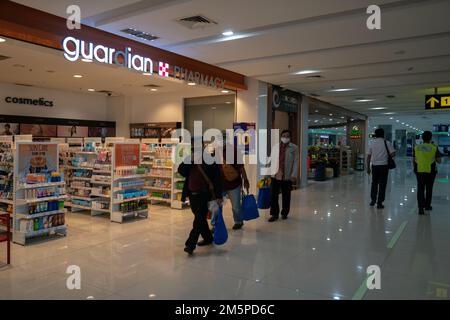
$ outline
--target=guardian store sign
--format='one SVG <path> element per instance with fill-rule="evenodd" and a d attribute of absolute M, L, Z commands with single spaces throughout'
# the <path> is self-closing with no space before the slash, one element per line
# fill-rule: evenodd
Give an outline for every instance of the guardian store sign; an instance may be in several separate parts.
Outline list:
<path fill-rule="evenodd" d="M 64 57 L 69 61 L 74 62 L 78 60 L 87 61 L 95 61 L 100 63 L 116 65 L 143 73 L 146 75 L 153 75 L 154 69 L 154 62 L 151 58 L 135 54 L 132 48 L 127 47 L 123 50 L 119 50 L 102 45 L 89 42 L 71 37 L 66 37 L 63 42 Z M 158 75 L 162 77 L 170 77 L 190 83 L 194 83 L 200 85 L 216 89 L 224 89 L 225 85 L 225 80 L 221 78 L 210 75 L 206 75 L 196 71 L 177 66 L 171 66 L 167 63 L 161 61 L 155 64 L 158 66 Z"/>

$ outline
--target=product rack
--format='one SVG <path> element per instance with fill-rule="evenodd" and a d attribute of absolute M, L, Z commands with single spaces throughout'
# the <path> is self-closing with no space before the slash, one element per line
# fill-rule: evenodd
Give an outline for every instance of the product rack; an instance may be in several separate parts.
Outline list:
<path fill-rule="evenodd" d="M 67 235 L 67 227 L 65 223 L 65 218 L 64 199 L 66 198 L 65 181 L 60 181 L 61 175 L 49 180 L 49 173 L 59 173 L 59 155 L 57 143 L 34 142 L 21 142 L 17 144 L 15 153 L 14 184 L 13 231 L 13 242 L 24 245 L 31 239 L 46 236 L 63 235 Z M 29 180 L 29 175 L 33 174 L 48 180 L 44 181 Z"/>
<path fill-rule="evenodd" d="M 11 217 L 13 210 L 13 175 L 14 169 L 13 136 L 0 136 L 0 214 L 9 214 Z M 0 230 L 4 230 L 7 228 L 0 224 Z"/>
<path fill-rule="evenodd" d="M 124 142 L 114 143 L 112 161 L 112 177 L 111 192 L 112 196 L 111 211 L 111 222 L 123 223 L 125 219 L 134 218 L 148 218 L 148 204 L 149 192 L 145 187 L 147 178 L 149 178 L 148 167 L 140 165 L 141 159 L 141 147 L 140 143 Z"/>

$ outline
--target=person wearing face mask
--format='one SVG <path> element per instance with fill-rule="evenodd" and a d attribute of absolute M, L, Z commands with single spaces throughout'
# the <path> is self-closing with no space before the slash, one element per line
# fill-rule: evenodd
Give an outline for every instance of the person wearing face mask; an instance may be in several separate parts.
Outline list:
<path fill-rule="evenodd" d="M 271 218 L 267 221 L 272 222 L 278 220 L 280 214 L 279 199 L 280 190 L 282 195 L 282 206 L 281 215 L 283 220 L 287 219 L 290 209 L 291 193 L 293 184 L 297 182 L 299 159 L 299 154 L 298 147 L 294 144 L 290 142 L 291 138 L 291 132 L 288 130 L 283 130 L 281 134 L 281 141 L 279 149 L 279 165 L 277 173 L 272 177 L 271 194 L 271 207 L 270 212 Z"/>
<path fill-rule="evenodd" d="M 192 255 L 197 246 L 203 246 L 212 245 L 213 241 L 213 236 L 207 222 L 208 206 L 208 202 L 213 200 L 217 201 L 220 207 L 222 204 L 222 187 L 219 167 L 216 163 L 208 164 L 204 162 L 203 155 L 204 147 L 200 148 L 194 148 L 195 142 L 193 138 L 192 143 L 191 156 L 185 159 L 178 167 L 178 173 L 185 178 L 182 194 L 182 202 L 189 198 L 191 209 L 194 215 L 193 227 L 186 242 L 184 251 L 190 255 Z M 198 242 L 200 234 L 204 240 Z M 202 144 L 202 141 L 197 141 L 198 144 Z"/>

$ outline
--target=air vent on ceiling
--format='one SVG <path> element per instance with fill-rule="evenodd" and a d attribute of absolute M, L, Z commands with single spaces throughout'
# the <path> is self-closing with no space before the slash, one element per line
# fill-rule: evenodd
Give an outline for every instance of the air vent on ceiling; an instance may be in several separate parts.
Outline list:
<path fill-rule="evenodd" d="M 324 77 L 320 75 L 309 75 L 311 76 L 307 76 L 304 78 L 311 79 L 320 79 Z"/>
<path fill-rule="evenodd" d="M 177 20 L 179 23 L 188 28 L 191 29 L 203 28 L 209 26 L 213 25 L 217 25 L 217 22 L 214 21 L 202 15 L 194 15 L 196 16 L 191 16 L 178 19 Z"/>
<path fill-rule="evenodd" d="M 127 28 L 120 31 L 127 34 L 128 34 L 141 39 L 149 41 L 153 41 L 159 39 L 159 37 L 146 32 L 141 31 L 133 28 Z"/>
<path fill-rule="evenodd" d="M 309 95 L 314 97 L 318 97 L 321 95 L 314 93 L 309 93 Z"/>
<path fill-rule="evenodd" d="M 0 61 L 6 60 L 11 58 L 6 56 L 0 55 Z"/>
<path fill-rule="evenodd" d="M 28 87 L 32 87 L 34 86 L 29 84 L 15 83 L 15 85 Z"/>
<path fill-rule="evenodd" d="M 149 85 L 144 85 L 144 87 L 149 88 L 158 88 L 162 87 L 157 85 L 151 84 L 147 84 Z"/>

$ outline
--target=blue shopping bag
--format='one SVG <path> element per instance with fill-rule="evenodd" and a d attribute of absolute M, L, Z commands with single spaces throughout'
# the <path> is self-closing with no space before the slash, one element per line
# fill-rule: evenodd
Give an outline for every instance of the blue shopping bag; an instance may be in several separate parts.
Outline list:
<path fill-rule="evenodd" d="M 257 204 L 254 195 L 244 195 L 242 201 L 242 214 L 243 220 L 247 221 L 252 220 L 259 218 L 259 214 Z"/>
<path fill-rule="evenodd" d="M 219 207 L 219 210 L 215 213 L 214 218 L 214 244 L 219 245 L 225 244 L 228 238 L 228 234 L 223 217 L 222 212 L 222 207 Z"/>
<path fill-rule="evenodd" d="M 271 206 L 271 202 L 270 204 L 271 198 L 271 193 L 270 188 L 266 187 L 268 188 L 260 188 L 258 194 L 258 208 L 261 209 L 269 209 Z"/>

